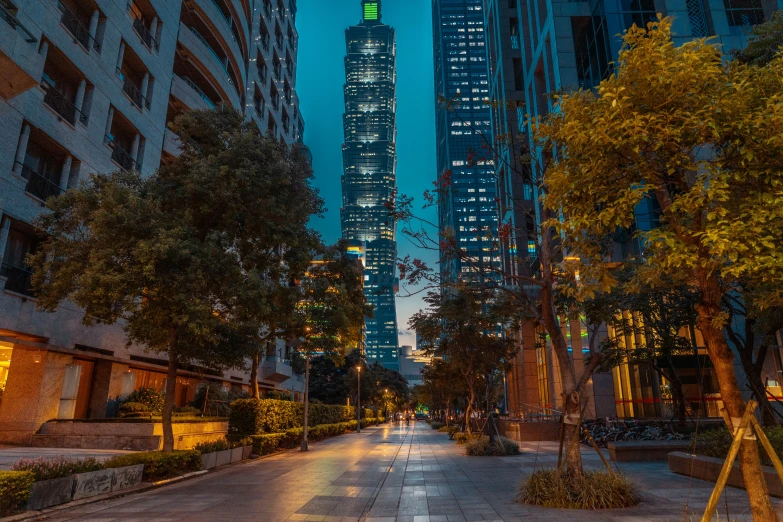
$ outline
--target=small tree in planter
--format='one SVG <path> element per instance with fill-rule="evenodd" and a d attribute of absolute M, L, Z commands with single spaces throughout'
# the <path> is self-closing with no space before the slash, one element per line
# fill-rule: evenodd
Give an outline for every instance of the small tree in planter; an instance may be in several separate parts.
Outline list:
<path fill-rule="evenodd" d="M 320 258 L 312 263 L 300 284 L 301 296 L 294 315 L 294 321 L 291 326 L 291 333 L 297 340 L 295 349 L 302 354 L 305 360 L 305 377 L 303 434 L 301 446 L 302 451 L 308 451 L 308 441 L 307 436 L 308 426 L 310 358 L 317 352 L 332 357 L 339 357 L 341 351 L 350 346 L 356 346 L 360 341 L 364 317 L 371 315 L 371 308 L 366 304 L 363 289 L 362 274 L 357 261 L 346 254 L 345 245 L 341 242 L 334 246 L 325 248 Z"/>

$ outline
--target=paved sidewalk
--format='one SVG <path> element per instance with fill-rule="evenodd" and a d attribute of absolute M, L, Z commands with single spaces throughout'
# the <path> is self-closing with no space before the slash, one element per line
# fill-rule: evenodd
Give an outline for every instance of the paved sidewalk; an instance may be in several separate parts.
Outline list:
<path fill-rule="evenodd" d="M 336 522 L 459 522 L 489 520 L 506 521 L 632 522 L 697 521 L 714 484 L 671 474 L 664 463 L 621 464 L 620 468 L 638 484 L 645 498 L 640 505 L 628 509 L 594 512 L 550 509 L 518 504 L 513 501 L 517 483 L 535 467 L 556 464 L 556 446 L 550 443 L 524 443 L 524 455 L 516 457 L 468 457 L 444 434 L 433 431 L 421 421 L 413 427 L 375 427 L 313 444 L 307 453 L 290 451 L 264 459 L 241 464 L 194 479 L 148 492 L 53 513 L 47 520 L 164 522 L 169 521 L 249 521 L 260 522 L 309 521 Z M 727 488 L 728 501 L 720 499 L 721 520 L 726 520 L 727 510 L 731 520 L 750 520 L 745 491 Z M 583 451 L 586 467 L 601 467 L 599 457 L 586 446 Z M 775 499 L 775 506 L 783 513 L 783 502 Z"/>
<path fill-rule="evenodd" d="M 42 457 L 51 458 L 59 456 L 64 456 L 70 459 L 83 459 L 87 457 L 93 457 L 102 461 L 117 455 L 133 452 L 120 450 L 99 450 L 79 449 L 57 448 L 40 448 L 0 445 L 0 470 L 10 470 L 15 462 L 23 458 L 28 459 L 32 459 Z"/>

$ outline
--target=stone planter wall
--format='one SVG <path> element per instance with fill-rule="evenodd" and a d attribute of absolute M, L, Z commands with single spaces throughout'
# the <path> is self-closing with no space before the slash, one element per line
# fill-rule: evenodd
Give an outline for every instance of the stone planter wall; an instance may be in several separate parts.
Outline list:
<path fill-rule="evenodd" d="M 203 454 L 202 455 L 202 465 L 205 470 L 248 459 L 252 452 L 252 446 L 245 446 L 221 451 Z"/>
<path fill-rule="evenodd" d="M 140 484 L 142 477 L 143 465 L 136 465 L 120 468 L 113 468 L 42 481 L 35 482 L 32 487 L 27 506 L 27 510 L 40 510 L 68 502 L 128 488 Z"/>
<path fill-rule="evenodd" d="M 668 454 L 668 463 L 670 471 L 683 475 L 716 483 L 725 460 L 717 458 L 693 455 L 682 452 L 674 452 Z M 772 466 L 762 466 L 763 474 L 771 496 L 783 498 L 783 484 Z M 727 485 L 739 488 L 745 489 L 744 481 L 738 463 L 735 461 L 728 478 Z"/>
<path fill-rule="evenodd" d="M 612 460 L 620 462 L 637 461 L 663 461 L 667 460 L 668 454 L 675 451 L 686 451 L 692 446 L 692 442 L 687 440 L 674 440 L 672 441 L 625 441 L 609 442 L 607 446 Z"/>

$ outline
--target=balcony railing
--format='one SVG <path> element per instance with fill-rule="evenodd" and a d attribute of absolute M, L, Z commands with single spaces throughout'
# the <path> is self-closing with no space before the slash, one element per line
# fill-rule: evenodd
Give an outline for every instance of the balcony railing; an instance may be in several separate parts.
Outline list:
<path fill-rule="evenodd" d="M 77 42 L 86 50 L 89 51 L 91 47 L 100 53 L 101 49 L 100 45 L 91 35 L 88 29 L 77 16 L 68 9 L 62 2 L 58 1 L 58 7 L 62 13 L 61 22 L 72 35 Z"/>
<path fill-rule="evenodd" d="M 31 168 L 19 162 L 15 162 L 13 166 L 20 168 L 22 176 L 27 180 L 25 191 L 37 197 L 42 200 L 46 200 L 50 197 L 59 195 L 62 191 L 59 185 L 40 174 Z"/>
<path fill-rule="evenodd" d="M 198 85 L 193 82 L 190 78 L 182 76 L 183 77 L 179 77 L 199 94 L 199 95 L 211 109 L 215 109 L 215 105 L 212 101 L 201 89 Z"/>
<path fill-rule="evenodd" d="M 144 105 L 148 110 L 150 106 L 149 101 L 142 94 L 140 89 L 131 81 L 129 77 L 122 72 L 121 69 L 117 68 L 117 74 L 123 83 L 123 91 L 130 99 L 135 106 L 141 110 Z"/>
<path fill-rule="evenodd" d="M 136 162 L 130 154 L 126 151 L 109 136 L 106 136 L 107 143 L 112 150 L 111 159 L 117 163 L 122 168 L 125 170 L 131 170 L 140 172 L 141 168 L 140 164 Z"/>
<path fill-rule="evenodd" d="M 134 30 L 138 35 L 144 44 L 148 49 L 158 51 L 159 49 L 159 43 L 155 39 L 150 31 L 145 25 L 143 19 L 139 18 L 134 18 L 132 25 Z"/>
<path fill-rule="evenodd" d="M 32 273 L 30 270 L 4 263 L 0 264 L 0 275 L 5 276 L 7 279 L 5 283 L 5 290 L 6 290 L 33 297 L 34 293 L 32 289 L 31 279 Z"/>
<path fill-rule="evenodd" d="M 25 35 L 25 40 L 29 43 L 34 43 L 38 41 L 21 23 L 16 16 L 16 13 L 9 9 L 2 3 L 0 3 L 0 18 L 1 18 L 14 29 L 20 29 Z M 5 2 L 9 4 L 13 6 L 10 2 Z"/>
<path fill-rule="evenodd" d="M 50 107 L 60 116 L 68 122 L 73 125 L 78 117 L 79 122 L 85 125 L 87 124 L 87 117 L 84 113 L 77 109 L 73 102 L 53 86 L 45 81 L 40 84 L 45 93 L 43 102 Z"/>

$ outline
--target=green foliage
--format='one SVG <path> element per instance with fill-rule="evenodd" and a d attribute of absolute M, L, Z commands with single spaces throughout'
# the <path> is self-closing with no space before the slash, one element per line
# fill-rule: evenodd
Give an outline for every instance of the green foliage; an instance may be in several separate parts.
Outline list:
<path fill-rule="evenodd" d="M 273 390 L 265 393 L 264 396 L 265 399 L 270 399 L 286 401 L 292 401 L 293 399 L 292 394 L 287 391 L 283 391 Z"/>
<path fill-rule="evenodd" d="M 32 473 L 36 481 L 46 480 L 64 477 L 75 474 L 95 471 L 103 469 L 103 464 L 94 458 L 90 457 L 76 460 L 67 458 L 63 456 L 51 457 L 41 457 L 34 459 L 21 459 L 14 464 L 12 469 L 15 471 L 28 471 Z"/>
<path fill-rule="evenodd" d="M 504 437 L 496 437 L 494 443 L 490 444 L 489 437 L 485 436 L 470 441 L 465 444 L 465 454 L 471 456 L 499 456 L 520 455 L 519 445 L 513 441 Z"/>
<path fill-rule="evenodd" d="M 538 469 L 526 478 L 520 486 L 517 501 L 528 504 L 564 509 L 607 509 L 628 507 L 640 503 L 640 498 L 637 489 L 625 476 L 618 474 L 611 474 L 605 471 L 585 470 L 580 478 L 569 477 L 566 473 L 553 469 Z"/>
<path fill-rule="evenodd" d="M 252 440 L 253 452 L 259 455 L 265 455 L 273 453 L 279 449 L 288 449 L 298 447 L 301 443 L 303 432 L 303 427 L 292 428 L 280 433 L 271 433 L 255 435 L 250 436 L 248 440 Z M 313 426 L 308 429 L 308 441 L 315 441 L 322 440 L 326 438 L 343 434 L 349 431 L 356 431 L 358 422 L 352 419 L 351 421 Z M 363 419 L 363 426 L 366 426 L 378 424 L 380 420 L 376 418 Z"/>
<path fill-rule="evenodd" d="M 152 412 L 146 404 L 135 402 L 124 402 L 119 409 L 119 418 L 139 418 L 144 417 L 149 418 L 152 416 Z"/>
<path fill-rule="evenodd" d="M 147 406 L 148 410 L 155 413 L 159 413 L 163 410 L 164 399 L 163 394 L 152 388 L 139 388 L 128 395 L 124 402 L 138 403 Z"/>
<path fill-rule="evenodd" d="M 751 27 L 746 48 L 733 50 L 731 55 L 739 62 L 756 66 L 763 66 L 768 64 L 780 53 L 780 49 L 783 44 L 783 13 L 780 11 L 775 11 L 770 18 L 763 23 Z"/>
<path fill-rule="evenodd" d="M 8 471 L 0 470 L 0 516 L 6 516 L 24 508 L 29 497 L 32 484 L 35 480 L 34 474 L 29 471 Z"/>
<path fill-rule="evenodd" d="M 306 227 L 312 215 L 322 212 L 322 201 L 311 186 L 312 168 L 300 147 L 289 147 L 270 136 L 266 136 L 238 111 L 223 106 L 213 111 L 187 111 L 168 125 L 180 138 L 181 154 L 151 175 L 125 171 L 92 176 L 78 187 L 46 201 L 49 212 L 43 212 L 36 224 L 45 239 L 30 259 L 38 310 L 53 311 L 66 299 L 81 307 L 85 324 L 122 322 L 127 341 L 157 352 L 166 352 L 171 360 L 181 363 L 192 361 L 211 368 L 244 367 L 246 359 L 258 353 L 265 340 L 260 337 L 263 331 L 275 332 L 285 310 L 293 310 L 298 290 L 287 283 L 303 276 L 319 243 L 317 234 Z M 169 414 L 164 415 L 164 449 L 173 447 Z M 166 412 L 173 404 L 173 393 L 166 395 Z M 173 365 L 168 385 L 174 386 Z"/>
<path fill-rule="evenodd" d="M 215 441 L 199 443 L 195 445 L 194 450 L 197 451 L 202 455 L 219 451 L 228 450 L 238 446 L 235 444 L 233 444 L 224 438 Z"/>
<path fill-rule="evenodd" d="M 482 435 L 475 433 L 469 434 L 466 432 L 455 432 L 451 438 L 456 441 L 457 445 L 462 445 L 467 443 L 470 441 L 479 439 Z"/>
<path fill-rule="evenodd" d="M 240 399 L 232 403 L 229 418 L 229 434 L 235 435 L 239 434 L 252 435 L 256 434 L 281 432 L 291 428 L 300 428 L 303 424 L 304 405 L 298 402 L 267 399 Z M 313 426 L 346 422 L 355 418 L 355 407 L 336 405 L 310 404 L 308 415 L 308 425 Z"/>
<path fill-rule="evenodd" d="M 450 440 L 454 440 L 455 436 L 460 432 L 460 428 L 456 426 L 452 426 L 448 427 L 447 432 L 449 434 L 449 438 Z"/>
<path fill-rule="evenodd" d="M 201 452 L 194 450 L 161 452 L 161 451 L 133 453 L 113 457 L 104 463 L 105 468 L 116 468 L 144 464 L 143 479 L 147 481 L 152 481 L 164 479 L 190 472 L 202 470 Z"/>
<path fill-rule="evenodd" d="M 191 406 L 186 406 L 179 408 L 174 408 L 173 417 L 192 417 L 199 416 L 202 412 L 196 408 Z"/>
<path fill-rule="evenodd" d="M 220 383 L 208 382 L 198 386 L 193 402 L 191 403 L 199 412 L 204 411 L 207 416 L 228 417 L 230 410 L 230 403 L 241 398 L 247 398 L 247 393 L 242 390 L 238 390 L 232 387 L 225 389 Z M 204 401 L 207 400 L 207 407 L 204 409 Z"/>
<path fill-rule="evenodd" d="M 732 442 L 732 436 L 726 426 L 706 431 L 694 436 L 694 445 L 696 454 L 724 459 L 727 457 L 730 446 Z M 763 430 L 770 442 L 778 457 L 783 459 L 783 426 L 778 427 L 764 427 Z M 758 446 L 759 455 L 763 464 L 768 466 L 772 465 L 772 461 L 766 452 L 759 441 Z"/>
<path fill-rule="evenodd" d="M 441 422 L 436 421 L 432 421 L 430 424 L 430 427 L 435 430 L 439 430 L 439 432 L 441 428 L 445 427 L 445 424 Z"/>

